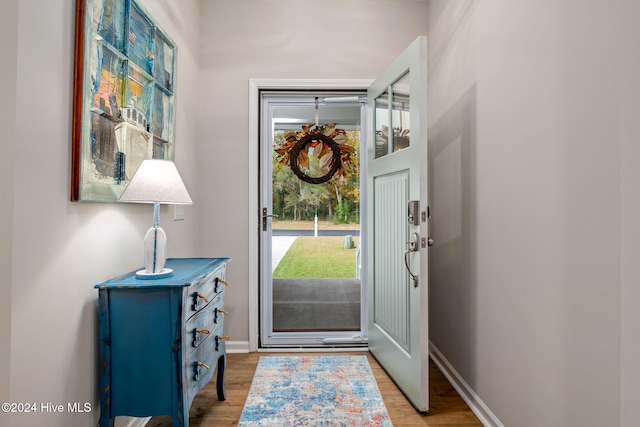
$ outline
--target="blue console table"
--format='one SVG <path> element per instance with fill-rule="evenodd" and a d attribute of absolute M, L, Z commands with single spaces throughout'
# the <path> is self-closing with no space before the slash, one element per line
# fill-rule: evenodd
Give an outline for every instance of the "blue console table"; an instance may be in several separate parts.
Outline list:
<path fill-rule="evenodd" d="M 100 385 L 100 427 L 114 426 L 115 416 L 146 417 L 156 415 L 171 415 L 174 426 L 188 427 L 190 406 L 196 393 L 211 380 L 214 371 L 217 366 L 217 393 L 220 400 L 226 399 L 223 379 L 226 360 L 225 341 L 228 337 L 223 336 L 225 273 L 228 258 L 167 259 L 166 267 L 174 270 L 173 276 L 155 280 L 135 279 L 135 271 L 95 286 L 99 291 Z"/>

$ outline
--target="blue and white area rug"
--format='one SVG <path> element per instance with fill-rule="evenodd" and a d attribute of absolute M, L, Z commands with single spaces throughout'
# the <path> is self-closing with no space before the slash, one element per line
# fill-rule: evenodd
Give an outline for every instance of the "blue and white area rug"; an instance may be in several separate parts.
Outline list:
<path fill-rule="evenodd" d="M 282 357 L 261 357 L 258 364 L 238 426 L 243 427 L 266 426 L 282 427 L 295 426 L 393 426 L 381 396 L 366 356 L 284 356 Z"/>

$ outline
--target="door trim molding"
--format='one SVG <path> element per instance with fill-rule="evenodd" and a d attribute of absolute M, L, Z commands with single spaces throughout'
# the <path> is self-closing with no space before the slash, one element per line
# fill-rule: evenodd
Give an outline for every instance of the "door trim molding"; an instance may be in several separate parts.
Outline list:
<path fill-rule="evenodd" d="M 261 217 L 259 203 L 259 150 L 251 148 L 257 148 L 259 143 L 259 109 L 260 99 L 259 94 L 260 90 L 312 90 L 316 89 L 331 90 L 366 90 L 374 79 L 261 79 L 251 78 L 248 83 L 249 87 L 249 133 L 248 138 L 249 152 L 249 221 L 248 225 L 249 235 L 248 273 L 249 277 L 249 352 L 258 351 L 259 339 L 259 227 Z"/>

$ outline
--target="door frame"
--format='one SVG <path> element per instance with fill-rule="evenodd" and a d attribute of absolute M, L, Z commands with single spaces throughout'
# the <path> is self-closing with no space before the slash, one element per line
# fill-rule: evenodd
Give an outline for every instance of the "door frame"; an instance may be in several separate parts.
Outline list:
<path fill-rule="evenodd" d="M 285 118 L 283 122 L 276 111 L 281 107 L 313 109 L 315 103 L 316 120 L 326 123 L 335 121 L 326 117 L 321 119 L 322 113 L 328 113 L 331 117 L 337 113 L 329 113 L 334 107 L 351 108 L 354 121 L 340 122 L 346 118 L 335 118 L 336 126 L 345 129 L 355 130 L 359 123 L 359 139 L 365 142 L 367 133 L 366 118 L 366 95 L 365 91 L 343 90 L 295 90 L 265 90 L 260 92 L 260 139 L 259 143 L 260 161 L 259 191 L 261 196 L 260 211 L 269 215 L 274 213 L 273 184 L 273 142 L 275 138 L 274 132 L 278 126 L 289 126 L 288 133 L 314 121 L 309 109 L 305 122 L 292 124 Z M 367 342 L 367 286 L 361 286 L 358 290 L 360 307 L 357 327 L 348 330 L 318 329 L 292 331 L 282 330 L 273 330 L 276 324 L 275 285 L 272 255 L 274 234 L 273 222 L 262 217 L 262 231 L 259 236 L 260 247 L 259 298 L 260 309 L 259 314 L 259 344 L 261 348 L 310 348 L 363 347 Z M 366 234 L 362 232 L 354 260 L 357 264 L 355 277 L 362 284 L 366 283 L 366 263 L 362 255 L 366 255 Z M 358 167 L 361 177 L 360 205 L 366 206 L 366 193 L 363 183 L 366 176 L 366 156 L 358 156 Z M 359 225 L 366 226 L 366 209 L 359 209 Z M 286 113 L 285 117 L 295 117 L 295 113 L 291 116 Z"/>
<path fill-rule="evenodd" d="M 249 79 L 249 133 L 248 137 L 249 175 L 249 219 L 248 227 L 249 233 L 249 314 L 249 334 L 248 351 L 254 352 L 259 350 L 259 279 L 260 275 L 259 256 L 259 240 L 261 215 L 259 202 L 260 198 L 259 179 L 259 150 L 255 149 L 259 147 L 260 135 L 260 116 L 259 112 L 260 100 L 259 91 L 264 90 L 359 90 L 366 91 L 374 79 Z"/>

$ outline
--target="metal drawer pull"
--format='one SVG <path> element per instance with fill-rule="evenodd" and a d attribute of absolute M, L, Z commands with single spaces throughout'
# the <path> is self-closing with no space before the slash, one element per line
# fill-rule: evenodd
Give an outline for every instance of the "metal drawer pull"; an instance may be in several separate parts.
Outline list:
<path fill-rule="evenodd" d="M 215 339 L 215 351 L 219 351 L 220 350 L 219 345 L 220 340 L 230 340 L 230 337 L 228 336 L 216 336 Z"/>
<path fill-rule="evenodd" d="M 214 323 L 218 323 L 218 313 L 223 313 L 224 315 L 228 315 L 228 312 L 220 308 L 215 308 L 214 313 Z"/>
<path fill-rule="evenodd" d="M 197 362 L 196 366 L 194 368 L 194 374 L 193 378 L 196 382 L 197 381 L 200 379 L 200 367 L 204 367 L 208 370 L 210 370 L 210 367 L 206 364 L 203 362 Z"/>
<path fill-rule="evenodd" d="M 200 334 L 210 334 L 211 331 L 207 329 L 194 329 L 193 338 L 193 347 L 197 347 L 201 342 L 201 341 L 205 339 L 203 337 L 202 339 Z"/>
<path fill-rule="evenodd" d="M 207 303 L 209 302 L 208 298 L 207 298 L 203 295 L 199 293 L 198 292 L 197 297 L 202 299 Z"/>
<path fill-rule="evenodd" d="M 225 280 L 218 278 L 218 281 L 222 283 L 226 286 L 229 286 L 229 283 Z"/>

